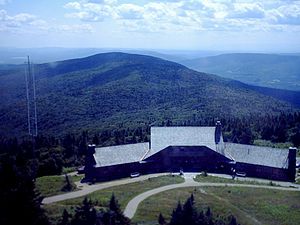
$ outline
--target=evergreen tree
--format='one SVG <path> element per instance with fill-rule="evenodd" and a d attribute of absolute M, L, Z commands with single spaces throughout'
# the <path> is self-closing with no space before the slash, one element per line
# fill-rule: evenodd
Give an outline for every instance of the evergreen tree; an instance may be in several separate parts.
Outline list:
<path fill-rule="evenodd" d="M 231 215 L 229 218 L 230 220 L 229 225 L 238 225 L 238 224 L 235 217 Z"/>
<path fill-rule="evenodd" d="M 182 217 L 184 216 L 182 215 L 183 213 L 182 207 L 180 201 L 179 201 L 175 210 L 173 210 L 171 218 L 170 225 L 183 225 L 183 221 L 184 222 Z"/>
<path fill-rule="evenodd" d="M 74 188 L 74 186 L 73 186 L 71 181 L 70 180 L 69 176 L 66 174 L 65 175 L 65 184 L 62 188 L 62 191 L 67 191 L 65 192 L 72 191 Z"/>
<path fill-rule="evenodd" d="M 111 224 L 118 225 L 128 225 L 130 224 L 130 220 L 126 217 L 124 215 L 121 209 L 120 208 L 120 204 L 119 206 L 118 202 L 115 197 L 113 193 L 112 195 L 109 204 L 109 212 Z"/>
<path fill-rule="evenodd" d="M 120 207 L 117 200 L 116 199 L 114 193 L 113 193 L 110 199 L 109 205 L 109 209 L 112 211 L 116 212 L 120 211 Z"/>
<path fill-rule="evenodd" d="M 166 223 L 165 219 L 161 213 L 160 212 L 158 219 L 158 221 L 159 225 L 165 225 Z"/>
<path fill-rule="evenodd" d="M 72 220 L 71 221 L 71 225 L 95 225 L 96 223 L 96 211 L 93 206 L 93 204 L 91 200 L 89 200 L 85 197 L 82 203 L 82 205 L 77 207 L 75 211 L 75 214 Z"/>
<path fill-rule="evenodd" d="M 65 208 L 62 215 L 62 218 L 59 224 L 60 225 L 69 225 L 69 220 L 71 216 Z"/>
<path fill-rule="evenodd" d="M 195 224 L 195 219 L 196 221 L 197 214 L 194 208 L 194 198 L 192 194 L 191 197 L 187 199 L 183 207 L 182 218 L 183 221 L 187 224 L 191 225 Z"/>
<path fill-rule="evenodd" d="M 22 164 L 25 162 L 19 159 L 19 163 L 16 159 L 19 157 L 11 156 L 1 158 L 0 175 L 1 178 L 4 182 L 0 186 L 0 224 L 2 225 L 24 224 L 24 223 L 32 225 L 45 225 L 49 224 L 48 219 L 45 215 L 44 211 L 41 207 L 42 198 L 35 188 L 34 177 L 29 173 L 33 170 L 28 167 L 28 163 Z"/>

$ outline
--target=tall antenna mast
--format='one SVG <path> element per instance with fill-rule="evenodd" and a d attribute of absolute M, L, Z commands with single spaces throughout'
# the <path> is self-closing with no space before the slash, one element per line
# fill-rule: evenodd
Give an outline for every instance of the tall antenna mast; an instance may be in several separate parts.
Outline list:
<path fill-rule="evenodd" d="M 30 61 L 29 55 L 28 57 L 27 55 L 27 60 L 25 68 L 25 76 L 26 88 L 27 108 L 28 132 L 31 137 L 37 136 L 38 132 L 37 127 L 37 118 L 36 99 L 36 94 L 35 77 L 33 64 Z"/>

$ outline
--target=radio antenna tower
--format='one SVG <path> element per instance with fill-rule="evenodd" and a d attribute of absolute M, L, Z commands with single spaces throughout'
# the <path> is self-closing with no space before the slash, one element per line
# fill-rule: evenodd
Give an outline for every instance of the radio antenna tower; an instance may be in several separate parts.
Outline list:
<path fill-rule="evenodd" d="M 27 108 L 28 132 L 31 137 L 36 137 L 38 133 L 37 126 L 37 118 L 36 99 L 36 93 L 35 80 L 34 67 L 30 60 L 29 56 L 27 56 L 27 62 L 25 62 L 25 76 L 26 88 Z"/>

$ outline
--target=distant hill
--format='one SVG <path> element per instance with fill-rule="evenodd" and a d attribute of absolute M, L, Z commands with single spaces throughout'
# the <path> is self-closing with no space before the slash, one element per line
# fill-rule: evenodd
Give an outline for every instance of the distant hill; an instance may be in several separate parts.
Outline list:
<path fill-rule="evenodd" d="M 182 61 L 181 63 L 186 66 L 201 72 L 216 74 L 223 77 L 238 80 L 242 82 L 258 86 L 294 90 L 300 91 L 300 55 L 285 55 L 265 54 L 243 53 L 237 53 L 235 54 L 225 54 L 216 56 L 199 58 L 197 59 Z"/>
<path fill-rule="evenodd" d="M 24 64 L 24 61 L 26 61 L 26 57 L 29 55 L 34 63 L 46 63 L 50 62 L 66 60 L 70 59 L 87 57 L 92 55 L 116 51 L 121 51 L 125 53 L 136 54 L 148 55 L 161 58 L 167 60 L 177 62 L 181 61 L 201 55 L 200 53 L 191 52 L 175 51 L 167 51 L 166 53 L 163 51 L 148 50 L 124 49 L 118 49 L 120 50 L 105 48 L 61 48 L 57 47 L 35 48 L 8 48 L 0 47 L 0 65 L 3 66 L 3 64 Z M 208 52 L 203 52 L 202 55 L 212 54 L 214 53 Z"/>
<path fill-rule="evenodd" d="M 176 63 L 149 56 L 123 53 L 105 53 L 84 58 L 37 65 L 35 66 L 37 85 L 38 126 L 41 134 L 63 135 L 69 132 L 78 133 L 83 130 L 98 131 L 109 128 L 120 127 L 129 127 L 164 120 L 181 121 L 192 120 L 196 118 L 219 117 L 257 116 L 265 114 L 277 114 L 283 111 L 291 111 L 297 107 L 285 98 L 279 100 L 273 97 L 272 90 L 268 93 L 264 93 L 264 89 L 258 90 L 253 87 L 240 82 L 194 71 Z M 0 66 L 0 95 L 1 99 L 0 112 L 0 135 L 21 136 L 26 133 L 26 104 L 24 74 L 23 66 Z"/>
<path fill-rule="evenodd" d="M 150 50 L 144 49 L 124 49 L 102 48 L 69 48 L 55 47 L 33 48 L 18 48 L 0 47 L 0 65 L 7 64 L 23 64 L 29 54 L 33 62 L 38 63 L 46 63 L 50 62 L 66 60 L 70 59 L 87 57 L 93 55 L 103 53 L 116 52 L 120 52 L 132 54 L 136 54 L 147 55 L 167 60 L 176 62 L 180 62 L 185 60 L 197 58 L 222 54 L 227 52 L 218 51 L 196 50 L 172 50 L 154 49 Z"/>

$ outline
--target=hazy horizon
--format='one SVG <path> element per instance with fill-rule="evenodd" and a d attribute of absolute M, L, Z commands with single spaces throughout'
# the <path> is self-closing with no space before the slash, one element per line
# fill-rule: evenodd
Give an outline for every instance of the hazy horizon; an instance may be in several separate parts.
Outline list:
<path fill-rule="evenodd" d="M 150 1 L 140 0 L 80 0 L 76 1 L 68 0 L 38 1 L 0 0 L 0 47 L 36 48 L 47 47 L 80 48 L 96 48 L 150 50 L 180 50 L 240 52 L 283 53 L 300 53 L 300 1 L 262 1 L 253 0 L 249 1 L 235 0 L 230 1 L 218 0 L 177 0 L 173 1 L 169 0 Z"/>

